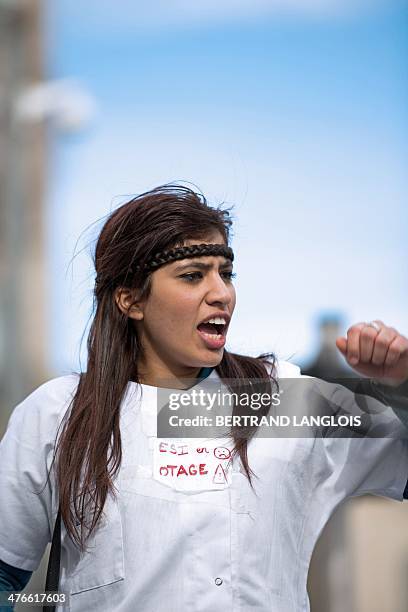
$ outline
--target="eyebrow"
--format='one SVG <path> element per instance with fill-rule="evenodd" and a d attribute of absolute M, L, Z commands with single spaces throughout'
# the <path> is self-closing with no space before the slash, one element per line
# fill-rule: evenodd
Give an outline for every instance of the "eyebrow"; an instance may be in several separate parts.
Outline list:
<path fill-rule="evenodd" d="M 202 270 L 207 271 L 214 267 L 213 264 L 209 264 L 199 261 L 190 260 L 190 261 L 184 264 L 178 266 L 174 268 L 174 272 L 179 272 L 192 267 Z M 221 264 L 220 264 L 219 268 L 222 269 L 228 268 L 232 268 L 232 262 L 229 260 L 227 260 Z"/>

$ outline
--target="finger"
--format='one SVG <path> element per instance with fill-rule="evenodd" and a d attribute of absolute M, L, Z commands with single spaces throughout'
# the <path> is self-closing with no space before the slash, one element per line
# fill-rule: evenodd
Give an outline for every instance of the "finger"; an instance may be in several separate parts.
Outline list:
<path fill-rule="evenodd" d="M 398 336 L 398 332 L 394 328 L 383 327 L 377 335 L 375 339 L 373 352 L 371 360 L 373 364 L 378 365 L 384 365 L 386 359 L 387 353 L 391 344 Z"/>
<path fill-rule="evenodd" d="M 337 347 L 343 355 L 346 355 L 347 351 L 347 339 L 344 337 L 340 337 L 336 339 L 336 345 Z"/>
<path fill-rule="evenodd" d="M 384 365 L 387 367 L 394 366 L 402 356 L 408 352 L 408 339 L 401 335 L 397 335 L 389 346 L 388 349 Z"/>
<path fill-rule="evenodd" d="M 370 325 L 366 324 L 362 329 L 360 333 L 360 362 L 365 363 L 369 363 L 371 362 L 374 349 L 374 344 L 376 339 L 380 332 Z"/>
<path fill-rule="evenodd" d="M 356 365 L 360 359 L 360 336 L 361 330 L 366 324 L 362 322 L 351 326 L 347 332 L 347 358 L 348 362 L 352 365 Z"/>

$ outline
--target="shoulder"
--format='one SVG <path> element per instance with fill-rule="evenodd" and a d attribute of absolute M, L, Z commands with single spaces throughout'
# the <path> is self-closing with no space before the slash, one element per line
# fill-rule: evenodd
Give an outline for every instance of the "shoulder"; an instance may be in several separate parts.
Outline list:
<path fill-rule="evenodd" d="M 34 409 L 39 409 L 42 413 L 58 412 L 63 409 L 70 403 L 74 396 L 79 382 L 79 375 L 72 374 L 51 379 L 37 388 L 20 403 L 16 410 L 23 406 L 25 410 Z"/>
<path fill-rule="evenodd" d="M 25 432 L 46 432 L 50 430 L 55 430 L 70 406 L 79 382 L 79 375 L 73 374 L 52 379 L 41 385 L 25 398 L 20 404 L 16 406 L 11 415 L 8 428 L 18 429 L 21 433 Z"/>
<path fill-rule="evenodd" d="M 276 379 L 289 378 L 297 378 L 302 376 L 300 367 L 287 361 L 276 358 L 277 359 L 271 360 L 262 360 L 267 370 L 268 374 Z"/>
<path fill-rule="evenodd" d="M 47 381 L 34 390 L 27 398 L 36 399 L 40 398 L 43 400 L 48 400 L 52 402 L 58 402 L 65 401 L 74 395 L 78 385 L 80 376 L 77 374 L 71 374 L 54 378 Z"/>
<path fill-rule="evenodd" d="M 297 378 L 302 376 L 300 367 L 287 361 L 283 360 L 277 360 L 276 362 L 275 371 L 278 379 L 281 378 Z"/>

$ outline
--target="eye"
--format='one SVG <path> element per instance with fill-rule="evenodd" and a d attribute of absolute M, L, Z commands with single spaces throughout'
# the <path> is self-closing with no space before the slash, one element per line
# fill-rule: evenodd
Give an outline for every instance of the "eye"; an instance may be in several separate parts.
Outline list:
<path fill-rule="evenodd" d="M 236 272 L 235 274 L 232 270 L 230 271 L 226 271 L 222 273 L 222 275 L 226 280 L 230 281 L 234 278 L 236 277 Z"/>
<path fill-rule="evenodd" d="M 181 275 L 180 278 L 184 279 L 187 282 L 194 282 L 202 279 L 203 277 L 203 273 L 198 271 L 194 272 L 192 272 Z M 225 280 L 229 282 L 230 281 L 234 278 L 236 277 L 236 272 L 235 274 L 232 270 L 230 271 L 225 271 L 220 273 L 220 274 L 224 279 Z"/>
<path fill-rule="evenodd" d="M 198 272 L 193 272 L 182 275 L 179 277 L 184 279 L 188 282 L 193 282 L 202 278 L 202 273 L 197 271 Z"/>

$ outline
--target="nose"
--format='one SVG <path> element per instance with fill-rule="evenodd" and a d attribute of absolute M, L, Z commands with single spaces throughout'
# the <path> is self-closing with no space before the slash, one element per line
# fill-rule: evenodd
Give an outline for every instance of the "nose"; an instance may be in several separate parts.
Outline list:
<path fill-rule="evenodd" d="M 226 283 L 224 279 L 220 275 L 218 272 L 213 272 L 210 276 L 208 289 L 206 297 L 207 304 L 211 304 L 218 303 L 222 305 L 228 305 L 232 302 L 234 294 L 234 289 L 231 283 Z"/>

